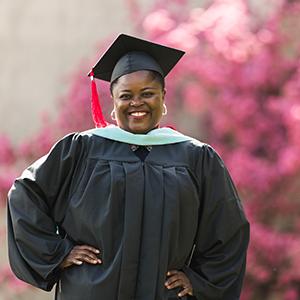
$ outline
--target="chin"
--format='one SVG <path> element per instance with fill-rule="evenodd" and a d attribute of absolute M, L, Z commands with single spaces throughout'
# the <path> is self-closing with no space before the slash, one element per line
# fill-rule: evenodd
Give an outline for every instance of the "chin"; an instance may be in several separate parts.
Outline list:
<path fill-rule="evenodd" d="M 143 128 L 135 129 L 129 128 L 128 131 L 135 134 L 145 134 L 151 130 L 152 129 L 141 129 Z"/>
<path fill-rule="evenodd" d="M 137 134 L 145 134 L 149 132 L 150 131 L 156 127 L 145 127 L 135 126 L 131 126 L 133 127 L 129 127 L 124 130 L 126 130 L 132 133 Z"/>

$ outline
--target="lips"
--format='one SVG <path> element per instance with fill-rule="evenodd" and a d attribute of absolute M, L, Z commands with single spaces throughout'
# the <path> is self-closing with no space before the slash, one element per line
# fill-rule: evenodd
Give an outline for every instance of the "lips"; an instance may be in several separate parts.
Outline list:
<path fill-rule="evenodd" d="M 137 111 L 135 112 L 130 112 L 129 115 L 137 117 L 145 116 L 147 113 L 146 111 Z"/>
<path fill-rule="evenodd" d="M 148 115 L 149 112 L 147 111 L 132 111 L 128 113 L 130 117 L 137 119 L 141 119 Z"/>

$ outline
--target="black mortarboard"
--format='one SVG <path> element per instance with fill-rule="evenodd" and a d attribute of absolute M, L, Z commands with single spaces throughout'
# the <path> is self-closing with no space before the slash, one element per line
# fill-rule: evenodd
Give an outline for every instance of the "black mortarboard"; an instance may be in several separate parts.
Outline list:
<path fill-rule="evenodd" d="M 177 49 L 158 44 L 148 41 L 124 34 L 120 34 L 92 69 L 95 78 L 96 78 L 111 82 L 123 75 L 140 70 L 150 70 L 159 72 L 164 78 L 176 64 L 184 54 L 185 52 Z"/>
<path fill-rule="evenodd" d="M 105 127 L 107 124 L 102 113 L 101 107 L 99 103 L 96 85 L 93 79 L 95 78 L 110 82 L 112 82 L 121 76 L 140 70 L 148 70 L 155 71 L 165 77 L 177 63 L 184 54 L 185 52 L 177 49 L 158 44 L 131 36 L 123 34 L 120 34 L 107 50 L 88 74 L 92 80 L 92 110 L 94 122 L 97 127 Z"/>

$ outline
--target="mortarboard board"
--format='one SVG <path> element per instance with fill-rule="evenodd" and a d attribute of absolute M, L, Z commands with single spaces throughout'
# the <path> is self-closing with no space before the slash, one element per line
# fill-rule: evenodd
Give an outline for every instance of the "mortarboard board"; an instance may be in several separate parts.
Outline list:
<path fill-rule="evenodd" d="M 120 34 L 106 51 L 88 74 L 91 78 L 92 82 L 92 108 L 93 116 L 96 127 L 105 127 L 107 124 L 103 116 L 99 102 L 96 86 L 94 78 L 100 79 L 111 82 L 126 74 L 141 70 L 149 70 L 158 72 L 163 78 L 167 75 L 177 63 L 184 54 L 185 52 L 180 50 L 124 34 Z"/>
<path fill-rule="evenodd" d="M 186 52 L 155 43 L 124 34 L 120 34 L 99 60 L 92 69 L 94 73 L 94 77 L 100 79 L 111 82 L 123 75 L 140 70 L 151 70 L 159 72 L 164 78 L 176 64 L 184 54 Z"/>

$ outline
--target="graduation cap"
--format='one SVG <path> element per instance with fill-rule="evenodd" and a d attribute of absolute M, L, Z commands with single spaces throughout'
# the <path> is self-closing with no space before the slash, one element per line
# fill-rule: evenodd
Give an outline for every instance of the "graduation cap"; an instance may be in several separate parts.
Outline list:
<path fill-rule="evenodd" d="M 92 110 L 94 122 L 96 127 L 103 127 L 107 126 L 107 122 L 104 119 L 98 97 L 96 85 L 94 79 L 95 78 L 110 82 L 114 81 L 120 77 L 126 74 L 141 70 L 148 70 L 157 72 L 164 78 L 172 69 L 184 54 L 186 52 L 155 43 L 124 34 L 120 34 L 103 55 L 88 74 L 91 78 L 92 98 Z"/>

